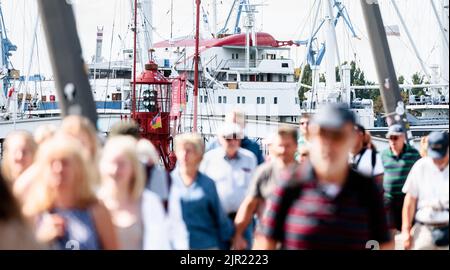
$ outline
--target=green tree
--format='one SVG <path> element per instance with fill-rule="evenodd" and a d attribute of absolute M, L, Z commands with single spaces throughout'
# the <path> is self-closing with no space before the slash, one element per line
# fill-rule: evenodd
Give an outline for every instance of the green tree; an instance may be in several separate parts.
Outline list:
<path fill-rule="evenodd" d="M 309 64 L 306 64 L 303 71 L 303 77 L 301 83 L 307 85 L 312 85 L 312 70 Z M 306 98 L 304 94 L 309 90 L 308 88 L 301 86 L 299 90 L 298 95 L 301 104 L 304 100 L 306 100 Z"/>

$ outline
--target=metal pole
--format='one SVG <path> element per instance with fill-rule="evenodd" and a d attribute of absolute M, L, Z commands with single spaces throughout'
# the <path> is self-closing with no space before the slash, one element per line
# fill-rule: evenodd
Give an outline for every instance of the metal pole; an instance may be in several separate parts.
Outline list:
<path fill-rule="evenodd" d="M 399 123 L 407 129 L 409 129 L 409 125 L 406 118 L 405 107 L 401 95 L 394 66 L 392 59 L 386 34 L 378 2 L 377 0 L 361 0 L 362 9 L 366 23 L 367 30 L 369 37 L 380 86 L 380 93 L 382 98 L 383 104 L 387 119 L 388 125 Z M 409 138 L 410 132 L 406 132 Z"/>
<path fill-rule="evenodd" d="M 435 4 L 433 0 L 430 0 L 434 14 L 438 22 L 438 24 L 440 28 L 441 33 L 443 37 L 444 44 L 446 45 L 446 49 L 449 50 L 449 41 L 446 34 L 446 30 L 440 18 L 440 16 L 438 12 Z"/>
<path fill-rule="evenodd" d="M 135 0 L 134 3 L 134 27 L 133 52 L 133 78 L 132 99 L 132 118 L 134 118 L 136 113 L 136 74 L 137 50 L 137 0 Z"/>
<path fill-rule="evenodd" d="M 61 109 L 62 116 L 73 115 L 81 115 L 87 117 L 96 128 L 97 126 L 97 114 L 96 107 L 88 79 L 86 66 L 82 56 L 82 52 L 80 42 L 77 33 L 75 19 L 71 4 L 71 1 L 49 0 L 38 0 L 39 9 L 45 31 L 52 67 L 55 77 L 55 83 Z"/>
<path fill-rule="evenodd" d="M 197 133 L 198 127 L 197 128 L 198 109 L 198 100 L 199 78 L 199 50 L 200 20 L 200 10 L 201 0 L 196 0 L 196 27 L 195 46 L 194 67 L 194 95 L 193 105 L 194 103 L 193 127 L 193 131 Z"/>

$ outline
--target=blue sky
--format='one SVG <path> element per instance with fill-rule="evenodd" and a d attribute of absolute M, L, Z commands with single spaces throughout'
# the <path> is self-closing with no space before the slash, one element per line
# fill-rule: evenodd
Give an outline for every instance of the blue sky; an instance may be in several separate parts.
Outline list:
<path fill-rule="evenodd" d="M 95 51 L 96 26 L 104 25 L 104 35 L 103 56 L 109 59 L 113 22 L 115 26 L 111 58 L 114 59 L 122 46 L 130 46 L 129 42 L 122 45 L 118 36 L 124 37 L 132 35 L 127 29 L 130 19 L 129 0 L 73 0 L 79 34 L 85 60 L 89 62 Z M 279 40 L 290 40 L 307 39 L 310 31 L 311 20 L 306 20 L 311 10 L 314 0 L 257 0 L 252 2 L 263 4 L 257 17 L 257 24 L 260 29 L 273 35 Z M 411 32 L 422 57 L 428 65 L 440 63 L 440 35 L 438 26 L 430 5 L 429 1 L 419 0 L 396 0 Z M 18 50 L 14 55 L 12 59 L 16 68 L 24 72 L 30 57 L 30 51 L 37 11 L 37 5 L 35 0 L 3 0 L 1 2 L 10 40 L 18 46 Z M 360 40 L 350 38 L 347 31 L 340 25 L 337 29 L 341 59 L 356 60 L 359 66 L 363 69 L 370 80 L 376 80 L 376 75 L 367 36 L 365 24 L 362 15 L 359 0 L 344 0 Z M 408 77 L 413 73 L 421 69 L 389 0 L 380 0 L 385 25 L 400 25 L 401 37 L 390 37 L 389 40 L 397 72 Z M 173 36 L 179 36 L 193 34 L 193 0 L 174 0 L 174 19 Z M 170 36 L 170 0 L 154 0 L 154 24 L 155 30 L 154 37 L 155 41 L 159 41 Z M 33 57 L 33 72 L 51 73 L 42 27 L 40 25 L 37 31 L 39 56 L 35 53 Z M 231 5 L 232 0 L 219 0 L 219 25 L 223 25 L 224 20 Z M 294 51 L 291 55 L 298 64 L 303 59 L 304 49 L 300 48 Z M 210 0 L 203 0 L 207 10 Z M 437 5 L 441 0 L 436 0 Z"/>

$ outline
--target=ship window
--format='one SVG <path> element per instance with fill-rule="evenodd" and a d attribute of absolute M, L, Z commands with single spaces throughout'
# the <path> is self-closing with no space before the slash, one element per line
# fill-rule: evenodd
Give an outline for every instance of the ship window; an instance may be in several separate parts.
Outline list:
<path fill-rule="evenodd" d="M 226 104 L 227 102 L 227 97 L 225 96 L 223 96 L 223 103 Z"/>
<path fill-rule="evenodd" d="M 261 103 L 264 104 L 265 104 L 265 97 L 262 97 L 261 99 Z"/>
<path fill-rule="evenodd" d="M 237 97 L 237 102 L 239 105 L 241 101 L 241 97 Z"/>
<path fill-rule="evenodd" d="M 207 103 L 208 98 L 207 97 L 205 94 L 204 99 L 204 103 Z"/>
<path fill-rule="evenodd" d="M 282 75 L 282 82 L 287 82 L 287 76 L 286 75 Z"/>
<path fill-rule="evenodd" d="M 278 98 L 276 97 L 274 97 L 274 104 L 278 104 Z"/>
<path fill-rule="evenodd" d="M 218 103 L 222 103 L 222 96 L 219 96 L 218 99 Z"/>
<path fill-rule="evenodd" d="M 289 64 L 287 63 L 282 63 L 282 68 L 289 68 Z"/>
<path fill-rule="evenodd" d="M 297 96 L 295 99 L 295 104 L 298 104 L 299 102 L 299 100 Z"/>
<path fill-rule="evenodd" d="M 203 103 L 203 96 L 200 96 L 200 103 Z"/>
<path fill-rule="evenodd" d="M 257 104 L 260 104 L 261 102 L 261 101 L 260 97 L 257 97 Z"/>
<path fill-rule="evenodd" d="M 242 97 L 242 103 L 245 104 L 246 102 L 246 98 L 244 97 Z"/>

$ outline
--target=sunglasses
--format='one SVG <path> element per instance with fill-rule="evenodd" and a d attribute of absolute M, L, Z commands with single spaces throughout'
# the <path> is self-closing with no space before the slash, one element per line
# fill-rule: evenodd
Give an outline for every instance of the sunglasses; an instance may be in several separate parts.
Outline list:
<path fill-rule="evenodd" d="M 301 127 L 302 126 L 307 125 L 309 125 L 309 122 L 307 121 L 303 121 L 305 122 L 300 122 Z"/>
<path fill-rule="evenodd" d="M 391 136 L 390 135 L 389 140 L 394 141 L 396 141 L 401 137 L 397 136 Z"/>

